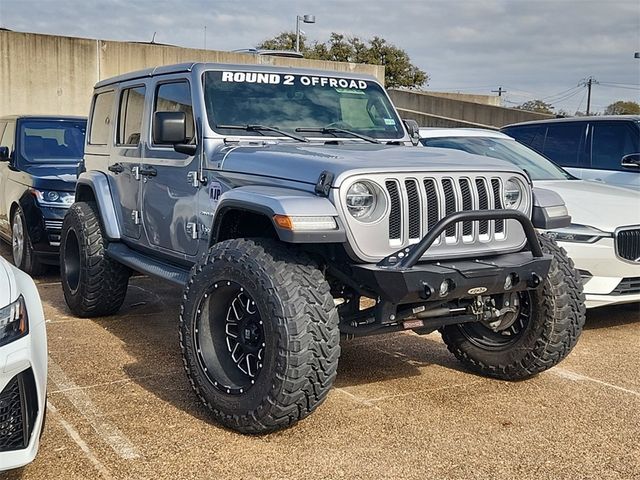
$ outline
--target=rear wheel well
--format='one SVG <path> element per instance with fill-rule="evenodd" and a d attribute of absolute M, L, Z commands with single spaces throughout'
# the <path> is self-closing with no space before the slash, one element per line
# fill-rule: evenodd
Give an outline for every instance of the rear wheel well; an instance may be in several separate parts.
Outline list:
<path fill-rule="evenodd" d="M 211 244 L 235 238 L 263 238 L 278 239 L 278 236 L 270 218 L 263 214 L 245 210 L 237 209 L 231 209 L 224 212 L 220 218 L 216 220 L 212 237 Z"/>
<path fill-rule="evenodd" d="M 96 202 L 95 194 L 91 187 L 85 185 L 79 184 L 76 189 L 75 202 Z"/>

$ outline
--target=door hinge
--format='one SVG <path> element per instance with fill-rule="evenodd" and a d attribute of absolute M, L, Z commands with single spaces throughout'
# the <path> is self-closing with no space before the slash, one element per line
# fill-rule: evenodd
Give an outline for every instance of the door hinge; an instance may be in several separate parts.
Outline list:
<path fill-rule="evenodd" d="M 139 166 L 135 166 L 131 169 L 134 179 L 139 181 L 141 177 L 140 172 L 140 168 Z"/>
<path fill-rule="evenodd" d="M 131 213 L 131 217 L 135 225 L 139 225 L 140 223 L 140 212 L 137 210 L 133 210 Z"/>
<path fill-rule="evenodd" d="M 189 171 L 187 175 L 187 179 L 190 185 L 196 188 L 200 186 L 200 181 L 199 176 L 197 171 Z"/>
<path fill-rule="evenodd" d="M 188 222 L 186 225 L 185 229 L 187 234 L 194 240 L 198 238 L 198 227 L 197 223 L 193 222 Z"/>

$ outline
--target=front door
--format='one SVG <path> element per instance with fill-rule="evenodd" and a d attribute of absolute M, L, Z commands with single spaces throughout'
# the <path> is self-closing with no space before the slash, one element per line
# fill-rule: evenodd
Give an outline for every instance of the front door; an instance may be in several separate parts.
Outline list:
<path fill-rule="evenodd" d="M 145 146 L 142 167 L 142 210 L 144 229 L 149 247 L 174 254 L 179 258 L 192 256 L 197 253 L 200 234 L 197 215 L 197 200 L 198 186 L 193 183 L 193 176 L 197 176 L 200 158 L 199 154 L 191 155 L 176 152 L 172 145 L 165 145 L 156 143 L 151 132 L 150 142 Z M 191 86 L 189 82 L 182 77 L 162 77 L 153 87 L 153 97 L 150 119 L 152 124 L 155 111 L 185 111 L 187 122 L 187 137 L 195 143 L 195 132 Z M 148 131 L 153 132 L 153 123 Z"/>
<path fill-rule="evenodd" d="M 9 214 L 9 210 L 10 206 L 7 202 L 7 184 L 10 164 L 9 160 L 2 160 L 0 163 L 0 232 L 8 237 L 11 235 L 11 228 Z M 12 120 L 7 122 L 0 122 L 0 146 L 8 147 L 10 156 L 13 152 L 15 124 Z"/>

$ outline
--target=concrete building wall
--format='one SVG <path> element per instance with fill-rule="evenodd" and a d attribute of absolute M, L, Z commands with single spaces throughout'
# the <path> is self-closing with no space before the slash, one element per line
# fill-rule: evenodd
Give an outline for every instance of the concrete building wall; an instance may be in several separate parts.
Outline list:
<path fill-rule="evenodd" d="M 265 64 L 362 73 L 372 75 L 384 83 L 384 67 L 382 66 L 255 55 L 209 50 L 202 50 L 152 44 L 97 40 L 5 31 L 0 31 L 0 115 L 13 114 L 54 114 L 87 115 L 94 84 L 100 80 L 128 72 L 154 66 L 193 61 L 246 64 Z"/>
<path fill-rule="evenodd" d="M 553 118 L 553 115 L 549 115 L 502 107 L 482 104 L 434 95 L 429 93 L 390 89 L 389 95 L 403 117 L 415 119 L 422 126 L 458 126 L 498 128 L 508 124 L 526 121 Z"/>
<path fill-rule="evenodd" d="M 486 105 L 501 106 L 501 100 L 498 96 L 490 95 L 473 94 L 450 92 L 446 92 L 426 91 L 427 94 L 457 100 L 467 101 L 469 102 L 478 103 Z"/>

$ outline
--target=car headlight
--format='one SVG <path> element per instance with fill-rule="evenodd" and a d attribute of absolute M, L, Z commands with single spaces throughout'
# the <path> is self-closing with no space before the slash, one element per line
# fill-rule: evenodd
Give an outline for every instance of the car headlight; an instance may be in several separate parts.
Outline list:
<path fill-rule="evenodd" d="M 349 213 L 356 219 L 365 222 L 371 222 L 379 219 L 384 210 L 384 196 L 380 189 L 370 182 L 362 181 L 355 182 L 348 190 L 346 197 L 346 203 Z"/>
<path fill-rule="evenodd" d="M 24 336 L 28 333 L 28 317 L 23 297 L 21 295 L 16 301 L 5 307 L 0 310 L 0 346 L 4 345 Z"/>
<path fill-rule="evenodd" d="M 596 228 L 589 226 L 577 224 L 572 224 L 568 227 L 555 230 L 550 230 L 545 233 L 557 241 L 583 243 L 593 243 L 602 238 L 612 237 L 611 233 L 604 232 Z"/>
<path fill-rule="evenodd" d="M 62 207 L 63 206 L 70 206 L 74 201 L 76 195 L 72 192 L 67 192 L 51 190 L 46 190 L 32 189 L 31 191 L 41 205 Z"/>
<path fill-rule="evenodd" d="M 525 191 L 521 181 L 520 181 L 514 177 L 511 177 L 505 182 L 503 192 L 503 198 L 504 208 L 509 209 L 517 209 L 522 205 L 525 194 Z"/>

